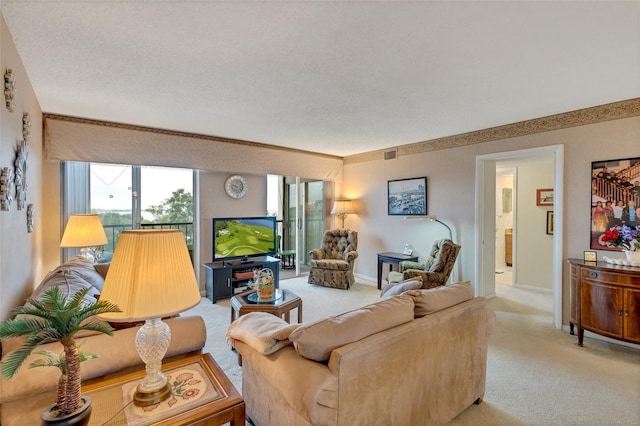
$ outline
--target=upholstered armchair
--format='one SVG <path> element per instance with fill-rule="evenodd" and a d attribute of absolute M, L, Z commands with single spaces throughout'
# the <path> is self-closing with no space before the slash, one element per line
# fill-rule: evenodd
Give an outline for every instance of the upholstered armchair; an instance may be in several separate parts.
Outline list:
<path fill-rule="evenodd" d="M 349 229 L 336 229 L 325 231 L 323 239 L 322 248 L 318 249 L 314 249 L 310 251 L 310 259 L 311 269 L 309 274 L 308 283 L 330 287 L 345 289 L 349 289 L 355 280 L 353 274 L 354 262 L 358 255 L 357 251 L 357 232 Z"/>
<path fill-rule="evenodd" d="M 443 239 L 434 242 L 433 246 L 425 262 L 416 262 L 404 261 L 399 264 L 399 272 L 394 271 L 390 272 L 387 279 L 389 284 L 403 281 L 415 277 L 420 277 L 423 282 L 422 288 L 425 289 L 437 287 L 441 285 L 445 285 L 452 271 L 461 247 L 448 239 Z"/>

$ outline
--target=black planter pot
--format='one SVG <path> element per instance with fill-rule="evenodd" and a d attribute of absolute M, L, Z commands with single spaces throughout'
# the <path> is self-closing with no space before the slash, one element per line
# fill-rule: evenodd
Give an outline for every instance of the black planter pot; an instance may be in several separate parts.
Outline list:
<path fill-rule="evenodd" d="M 44 425 L 67 426 L 86 426 L 89 422 L 92 409 L 91 408 L 91 398 L 88 396 L 82 396 L 83 405 L 75 412 L 67 415 L 62 416 L 52 417 L 50 414 L 53 408 L 56 407 L 56 404 L 52 404 L 45 409 L 41 415 L 42 423 Z"/>

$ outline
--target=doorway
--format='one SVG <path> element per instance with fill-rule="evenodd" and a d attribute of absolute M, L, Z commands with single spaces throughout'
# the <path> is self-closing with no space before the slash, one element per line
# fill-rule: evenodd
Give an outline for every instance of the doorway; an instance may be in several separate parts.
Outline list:
<path fill-rule="evenodd" d="M 554 234 L 548 237 L 552 239 L 551 272 L 553 305 L 552 307 L 554 327 L 560 329 L 562 325 L 562 230 L 563 204 L 563 145 L 558 145 L 478 156 L 476 160 L 476 204 L 475 208 L 476 218 L 476 248 L 475 276 L 476 294 L 490 297 L 495 296 L 496 286 L 495 268 L 496 264 L 496 218 L 497 212 L 496 176 L 497 164 L 502 161 L 512 161 L 518 158 L 534 158 L 542 156 L 551 156 L 553 160 L 553 186 L 554 190 L 553 223 Z M 517 255 L 517 231 L 513 238 L 514 246 L 513 256 Z M 517 230 L 518 218 L 517 209 L 514 210 L 514 226 Z M 536 228 L 533 232 L 541 232 Z"/>
<path fill-rule="evenodd" d="M 311 249 L 320 247 L 325 227 L 327 183 L 320 180 L 314 180 L 297 177 L 283 177 L 282 242 L 281 250 L 295 250 L 296 254 L 295 271 L 296 276 L 309 271 L 309 253 Z"/>

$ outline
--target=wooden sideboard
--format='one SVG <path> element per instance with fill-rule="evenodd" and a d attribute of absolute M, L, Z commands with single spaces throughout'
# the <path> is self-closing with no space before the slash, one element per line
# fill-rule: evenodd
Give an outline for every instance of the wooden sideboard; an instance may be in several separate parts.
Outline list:
<path fill-rule="evenodd" d="M 640 344 L 640 268 L 609 264 L 603 261 L 593 262 L 588 262 L 578 259 L 568 259 L 570 266 L 570 289 L 571 293 L 570 334 L 574 335 L 574 325 L 578 331 L 578 345 L 583 346 L 584 329 L 608 337 L 633 343 Z"/>

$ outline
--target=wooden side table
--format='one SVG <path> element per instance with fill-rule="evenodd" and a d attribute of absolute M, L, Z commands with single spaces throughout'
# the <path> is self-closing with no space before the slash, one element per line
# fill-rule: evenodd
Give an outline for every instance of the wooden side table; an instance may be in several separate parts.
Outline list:
<path fill-rule="evenodd" d="M 398 264 L 403 261 L 418 261 L 418 256 L 412 256 L 394 252 L 385 252 L 383 253 L 378 253 L 377 256 L 378 257 L 377 264 L 377 288 L 381 290 L 382 276 L 382 269 L 383 263 L 392 264 L 390 265 Z"/>
<path fill-rule="evenodd" d="M 302 323 L 302 299 L 291 291 L 286 289 L 279 289 L 275 291 L 282 292 L 282 297 L 273 302 L 265 303 L 256 303 L 249 300 L 250 295 L 256 293 L 256 289 L 236 295 L 231 298 L 231 323 L 240 316 L 250 312 L 266 312 L 277 316 L 281 318 L 284 316 L 285 321 L 290 322 L 290 311 L 297 308 L 297 317 L 298 323 Z"/>
<path fill-rule="evenodd" d="M 234 426 L 245 426 L 245 404 L 242 397 L 225 374 L 209 354 L 199 354 L 162 365 L 162 371 L 169 377 L 172 384 L 172 397 L 154 406 L 142 408 L 133 406 L 131 395 L 145 374 L 144 370 L 124 375 L 83 387 L 82 393 L 92 397 L 92 412 L 89 425 L 172 425 L 222 425 L 228 423 Z"/>

